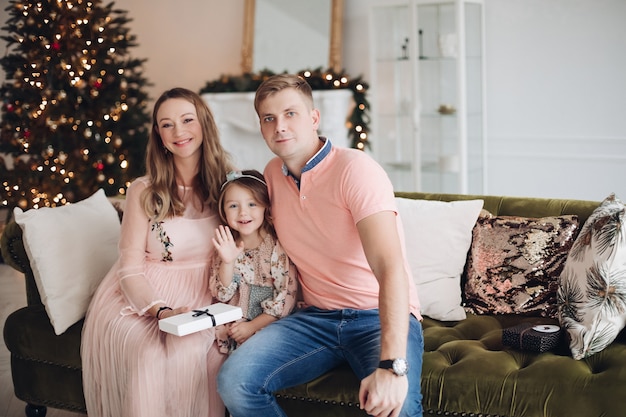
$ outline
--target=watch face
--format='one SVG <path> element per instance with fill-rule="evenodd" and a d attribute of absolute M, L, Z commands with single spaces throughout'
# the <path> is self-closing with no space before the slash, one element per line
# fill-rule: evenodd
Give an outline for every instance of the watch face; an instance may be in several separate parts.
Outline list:
<path fill-rule="evenodd" d="M 403 376 L 407 374 L 408 370 L 408 363 L 405 359 L 401 358 L 396 358 L 398 359 L 393 360 L 392 368 L 394 373 L 399 376 Z"/>

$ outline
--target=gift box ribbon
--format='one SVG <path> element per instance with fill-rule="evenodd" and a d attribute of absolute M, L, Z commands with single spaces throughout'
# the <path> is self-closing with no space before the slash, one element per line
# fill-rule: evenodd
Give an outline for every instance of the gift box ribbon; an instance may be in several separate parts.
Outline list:
<path fill-rule="evenodd" d="M 208 309 L 204 309 L 206 310 L 192 310 L 194 314 L 193 313 L 192 317 L 198 317 L 206 314 L 208 316 L 211 318 L 213 326 L 215 327 L 216 325 L 216 321 L 214 315 L 210 313 Z"/>

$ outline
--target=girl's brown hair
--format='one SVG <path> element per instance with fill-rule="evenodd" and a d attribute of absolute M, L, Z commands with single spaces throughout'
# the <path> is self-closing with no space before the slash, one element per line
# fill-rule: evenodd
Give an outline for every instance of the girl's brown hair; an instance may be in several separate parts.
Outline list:
<path fill-rule="evenodd" d="M 176 169 L 172 155 L 164 148 L 157 124 L 157 114 L 162 104 L 167 100 L 178 98 L 186 100 L 194 104 L 202 130 L 201 156 L 199 164 L 199 171 L 194 181 L 194 191 L 200 201 L 205 203 L 211 210 L 217 210 L 220 191 L 220 186 L 224 180 L 226 173 L 233 169 L 229 154 L 223 148 L 220 141 L 218 129 L 211 111 L 207 105 L 197 93 L 183 88 L 174 88 L 164 92 L 155 103 L 152 115 L 152 127 L 146 153 L 146 172 L 151 182 L 151 186 L 145 190 L 142 199 L 143 206 L 147 215 L 155 221 L 160 221 L 168 217 L 179 216 L 183 214 L 185 207 L 179 195 L 176 180 Z"/>
<path fill-rule="evenodd" d="M 228 189 L 234 184 L 241 186 L 249 190 L 258 204 L 265 208 L 264 221 L 262 226 L 264 230 L 276 239 L 276 235 L 271 216 L 271 210 L 269 194 L 263 175 L 258 170 L 243 170 L 241 176 L 229 180 L 222 185 L 222 189 L 219 198 L 219 214 L 223 224 L 228 225 L 224 208 L 224 197 Z M 231 230 L 234 239 L 239 239 L 239 233 L 235 230 Z M 251 176 L 258 179 L 250 178 Z"/>

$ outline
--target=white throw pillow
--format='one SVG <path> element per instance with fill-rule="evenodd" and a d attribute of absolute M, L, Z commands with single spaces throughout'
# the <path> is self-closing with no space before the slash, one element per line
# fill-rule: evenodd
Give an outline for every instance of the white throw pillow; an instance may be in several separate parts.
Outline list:
<path fill-rule="evenodd" d="M 466 314 L 461 304 L 461 278 L 472 239 L 472 231 L 483 205 L 483 200 L 469 200 L 449 202 L 395 198 L 403 226 L 408 260 L 418 292 L 422 314 L 431 318 L 444 321 L 454 321 L 466 319 Z"/>
<path fill-rule="evenodd" d="M 14 209 L 14 218 L 23 230 L 23 241 L 40 295 L 56 334 L 60 335 L 69 327 L 84 317 L 89 303 L 96 288 L 118 257 L 118 243 L 120 232 L 120 224 L 118 214 L 106 197 L 104 191 L 100 189 L 87 199 L 73 204 L 52 208 L 31 209 L 25 212 L 18 208 Z"/>

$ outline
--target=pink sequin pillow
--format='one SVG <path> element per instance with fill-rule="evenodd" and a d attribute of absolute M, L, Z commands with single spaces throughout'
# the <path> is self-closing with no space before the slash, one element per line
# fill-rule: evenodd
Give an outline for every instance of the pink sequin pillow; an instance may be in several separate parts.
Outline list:
<path fill-rule="evenodd" d="M 573 215 L 538 218 L 528 218 L 505 216 L 494 216 L 487 213 L 479 218 L 473 230 L 473 237 L 468 259 L 467 280 L 465 285 L 466 311 L 475 314 L 518 314 L 533 316 L 556 318 L 557 314 L 556 294 L 560 274 L 578 229 L 578 217 Z"/>

